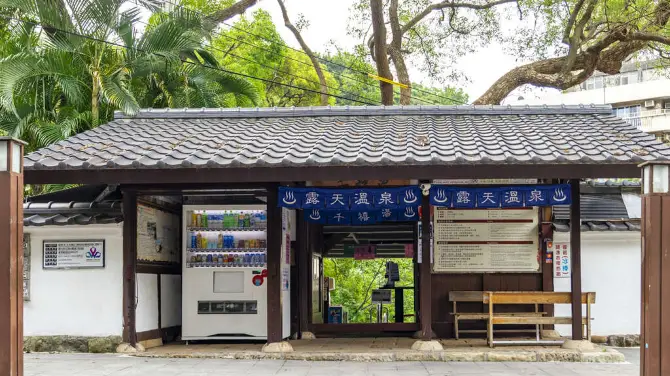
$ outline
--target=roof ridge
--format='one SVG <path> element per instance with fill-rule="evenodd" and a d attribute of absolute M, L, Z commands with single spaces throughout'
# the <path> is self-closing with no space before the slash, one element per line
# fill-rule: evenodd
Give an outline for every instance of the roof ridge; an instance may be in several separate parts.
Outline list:
<path fill-rule="evenodd" d="M 611 114 L 612 109 L 611 105 L 581 104 L 579 105 L 525 105 L 521 106 L 503 105 L 469 105 L 447 106 L 443 105 L 425 106 L 332 106 L 297 107 L 216 108 L 187 108 L 141 109 L 135 116 L 129 116 L 115 110 L 114 119 L 145 118 L 228 118 L 259 118 L 282 117 L 348 116 L 401 115 L 506 115 L 577 114 Z"/>

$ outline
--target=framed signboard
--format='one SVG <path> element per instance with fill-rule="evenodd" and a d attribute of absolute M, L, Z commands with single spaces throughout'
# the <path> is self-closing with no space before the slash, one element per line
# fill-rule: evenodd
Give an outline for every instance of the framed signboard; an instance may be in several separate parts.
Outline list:
<path fill-rule="evenodd" d="M 63 269 L 86 268 L 104 268 L 105 264 L 105 240 L 98 240 L 50 241 L 43 241 L 43 269 Z"/>
<path fill-rule="evenodd" d="M 432 271 L 439 273 L 484 273 L 507 272 L 540 272 L 538 237 L 538 208 L 500 209 L 484 209 L 464 210 L 441 208 L 435 209 L 434 228 L 435 257 Z"/>

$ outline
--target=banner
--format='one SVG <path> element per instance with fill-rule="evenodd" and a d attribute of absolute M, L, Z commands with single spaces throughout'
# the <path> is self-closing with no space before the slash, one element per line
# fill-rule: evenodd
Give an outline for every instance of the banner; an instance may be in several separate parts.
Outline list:
<path fill-rule="evenodd" d="M 479 208 L 483 209 L 548 206 L 565 205 L 570 205 L 572 201 L 570 187 L 567 183 L 558 185 L 532 185 L 516 187 L 460 187 L 436 185 L 431 186 L 430 193 L 430 205 L 441 207 L 470 209 Z"/>

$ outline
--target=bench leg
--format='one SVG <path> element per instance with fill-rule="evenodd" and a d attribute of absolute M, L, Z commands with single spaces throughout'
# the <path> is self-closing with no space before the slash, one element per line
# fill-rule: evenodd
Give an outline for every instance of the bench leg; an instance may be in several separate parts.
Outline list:
<path fill-rule="evenodd" d="M 454 323 L 455 339 L 458 340 L 459 338 L 459 337 L 458 316 L 454 316 Z"/>
<path fill-rule="evenodd" d="M 488 293 L 489 303 L 489 316 L 487 325 L 488 331 L 488 339 L 489 347 L 493 349 L 493 324 L 492 320 L 493 316 L 493 312 L 492 293 L 490 292 Z"/>

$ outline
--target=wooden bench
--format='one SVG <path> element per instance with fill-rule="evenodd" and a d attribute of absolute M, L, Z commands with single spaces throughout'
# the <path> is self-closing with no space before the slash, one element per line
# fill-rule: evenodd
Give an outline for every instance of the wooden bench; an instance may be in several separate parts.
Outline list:
<path fill-rule="evenodd" d="M 561 324 L 572 324 L 572 317 L 562 317 L 528 316 L 523 317 L 499 312 L 494 312 L 494 305 L 506 305 L 533 304 L 537 307 L 540 304 L 571 304 L 572 293 L 568 292 L 490 292 L 488 291 L 483 293 L 483 302 L 488 305 L 488 317 L 487 340 L 490 347 L 492 347 L 496 344 L 519 344 L 530 343 L 553 344 L 561 344 L 563 341 L 548 341 L 540 340 L 538 331 L 535 341 L 494 341 L 493 335 L 494 331 L 494 325 L 503 325 L 514 324 L 518 325 L 529 324 L 533 324 L 537 326 Z M 591 340 L 591 304 L 595 303 L 595 292 L 582 293 L 581 300 L 581 304 L 586 304 L 586 316 L 582 320 L 582 324 L 586 329 L 586 336 L 589 341 Z"/>
<path fill-rule="evenodd" d="M 449 294 L 449 301 L 452 302 L 453 310 L 452 314 L 454 317 L 454 331 L 456 340 L 460 338 L 460 333 L 473 333 L 488 334 L 488 329 L 481 330 L 471 329 L 459 329 L 459 321 L 488 321 L 489 317 L 489 313 L 458 312 L 458 303 L 484 303 L 484 291 L 451 291 Z M 546 312 L 539 312 L 539 307 L 535 304 L 535 312 L 520 312 L 506 313 L 505 315 L 512 317 L 534 317 L 543 316 Z M 495 330 L 499 333 L 506 333 L 532 332 L 539 336 L 540 327 L 538 323 L 535 330 L 522 329 L 508 330 Z"/>

